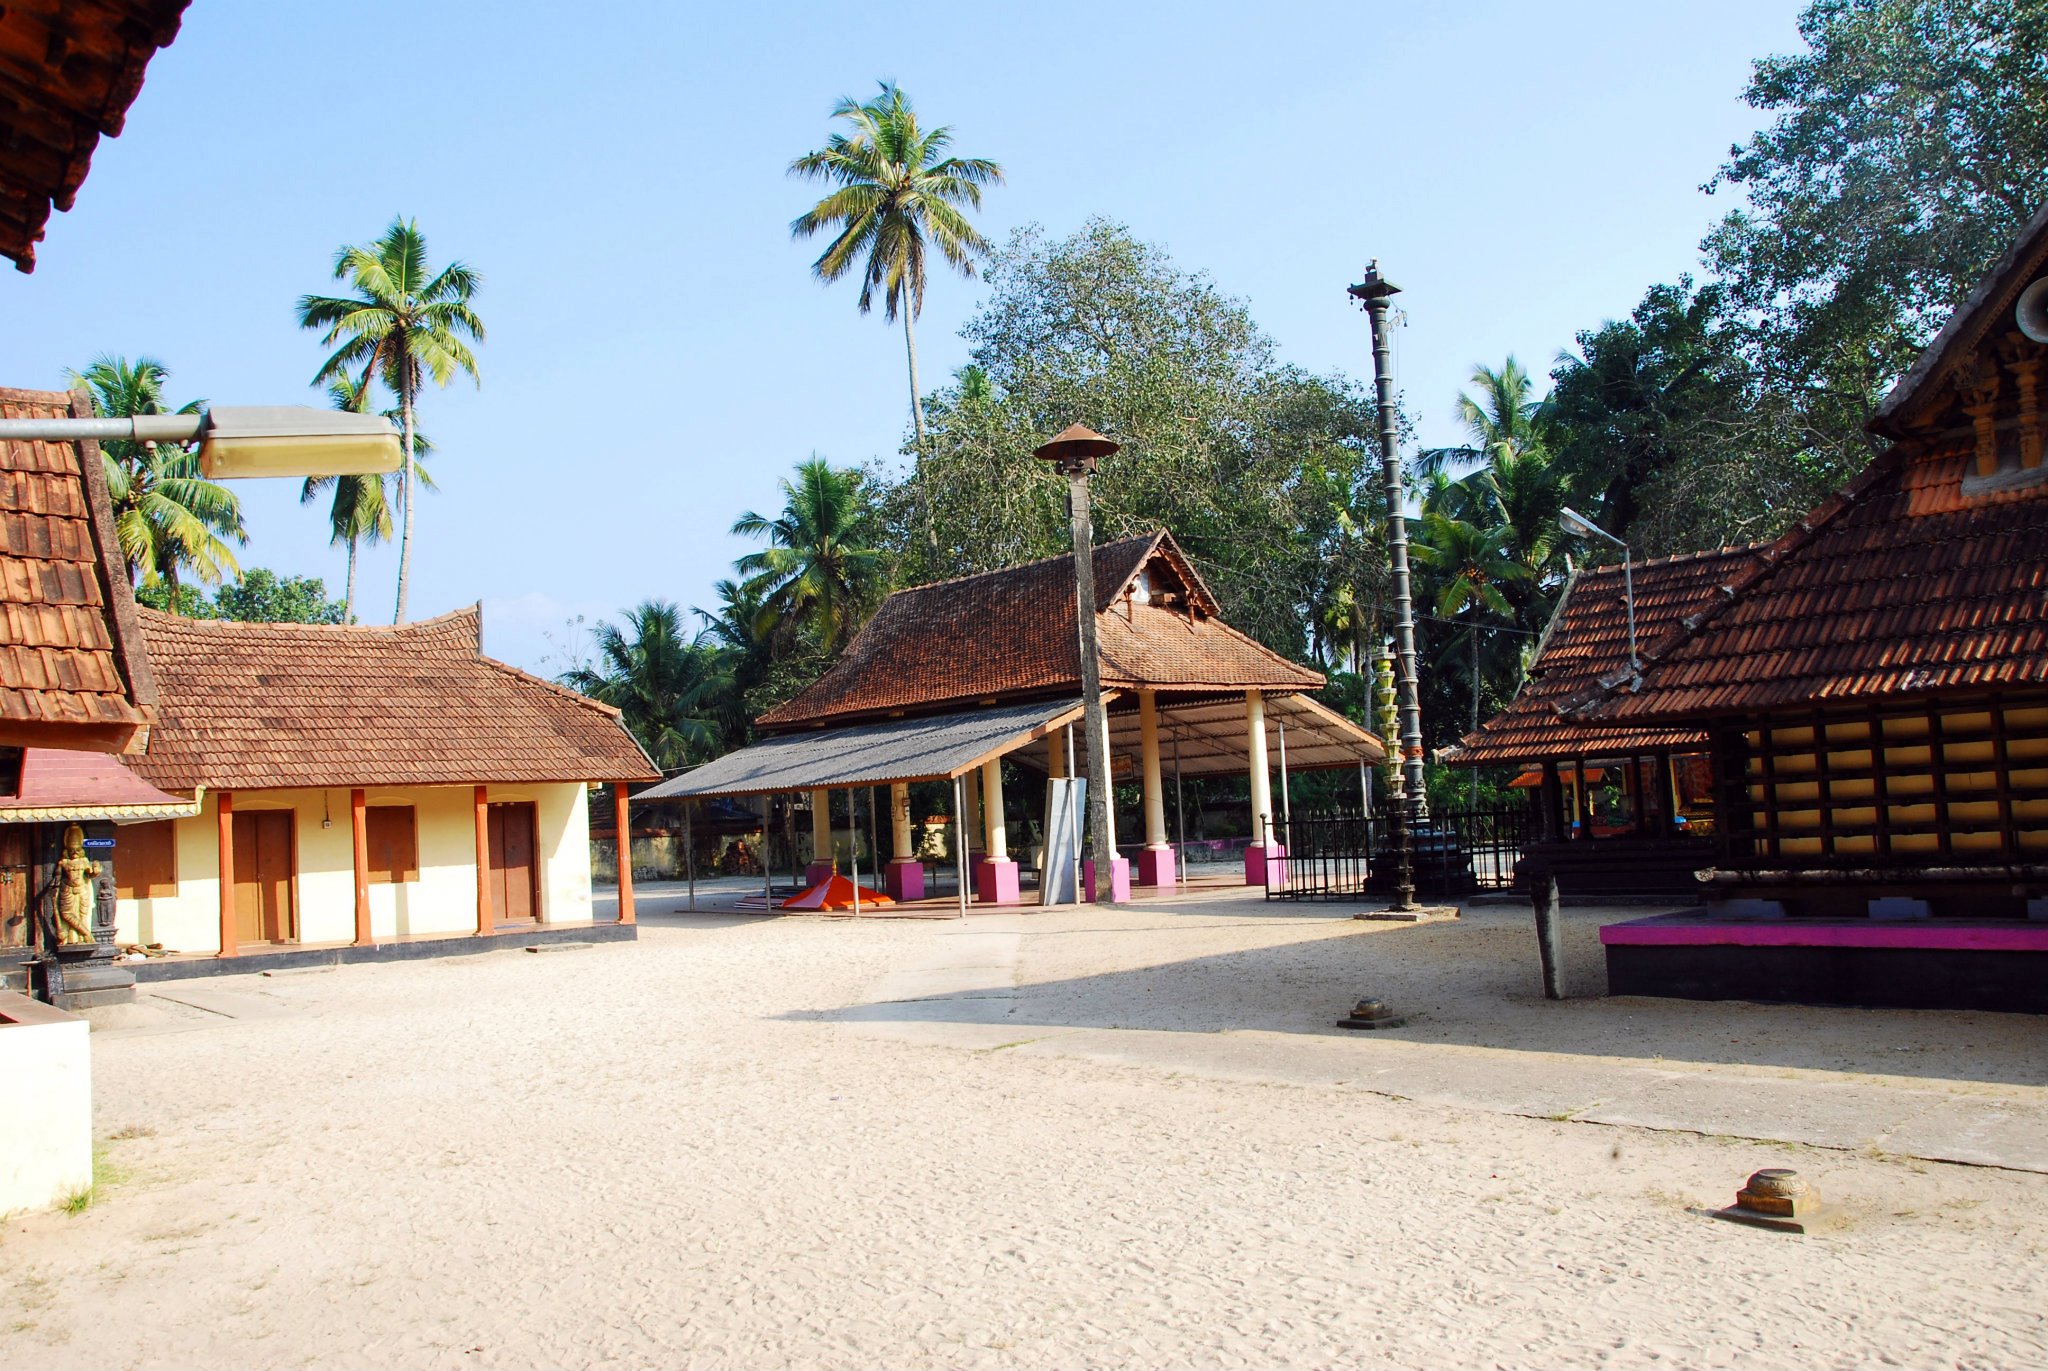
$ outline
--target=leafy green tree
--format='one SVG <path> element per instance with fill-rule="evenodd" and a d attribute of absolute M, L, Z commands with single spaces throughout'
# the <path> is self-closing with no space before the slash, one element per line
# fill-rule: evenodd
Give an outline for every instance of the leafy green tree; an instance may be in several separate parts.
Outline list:
<path fill-rule="evenodd" d="M 619 709 L 626 725 L 660 768 L 670 771 L 717 754 L 723 733 L 714 712 L 733 686 L 728 662 L 717 646 L 687 632 L 682 613 L 673 602 L 650 599 L 623 613 L 624 625 L 602 623 L 595 631 L 597 665 L 572 670 L 562 678 L 565 685 Z"/>
<path fill-rule="evenodd" d="M 131 582 L 147 586 L 164 582 L 168 607 L 185 603 L 179 589 L 185 572 L 212 585 L 239 569 L 229 542 L 247 543 L 238 498 L 202 475 L 196 450 L 186 445 L 109 439 L 99 444 L 117 537 Z M 101 417 L 199 413 L 204 403 L 195 400 L 170 410 L 163 394 L 169 371 L 156 359 L 103 355 L 82 371 L 69 373 L 70 384 L 88 390 Z"/>
<path fill-rule="evenodd" d="M 309 477 L 302 486 L 301 503 L 312 503 L 322 492 L 331 492 L 329 515 L 332 544 L 346 544 L 348 555 L 345 597 L 345 622 L 355 622 L 355 610 L 359 544 L 386 542 L 393 532 L 390 510 L 390 477 L 388 473 Z M 327 389 L 335 409 L 363 413 L 372 392 L 348 377 L 333 381 Z M 424 490 L 436 489 L 422 462 L 434 450 L 431 441 L 415 430 L 413 472 Z M 385 417 L 400 423 L 403 415 L 395 409 L 385 411 Z"/>
<path fill-rule="evenodd" d="M 404 450 L 399 493 L 402 525 L 394 623 L 405 621 L 414 520 L 416 461 L 415 405 L 426 378 L 444 387 L 461 371 L 480 384 L 480 372 L 467 340 L 482 343 L 486 329 L 470 305 L 482 279 L 463 263 L 453 262 L 436 273 L 429 268 L 426 242 L 414 221 L 400 218 L 367 247 L 345 246 L 335 255 L 333 278 L 349 283 L 353 296 L 302 296 L 297 307 L 301 327 L 324 330 L 322 344 L 335 348 L 314 378 L 316 384 L 348 381 L 365 393 L 374 381 L 382 381 L 397 399 Z"/>
<path fill-rule="evenodd" d="M 857 470 L 835 468 L 815 456 L 797 466 L 795 479 L 781 482 L 785 505 L 773 519 L 749 511 L 732 524 L 734 534 L 767 540 L 769 546 L 740 558 L 736 565 L 758 603 L 757 634 L 781 651 L 801 641 L 816 644 L 829 658 L 841 652 L 886 590 L 890 574 L 886 553 L 870 545 L 877 531 Z"/>
<path fill-rule="evenodd" d="M 247 569 L 236 583 L 222 585 L 213 595 L 212 618 L 252 622 L 319 624 L 339 624 L 347 622 L 345 604 L 328 599 L 324 581 L 318 577 L 280 576 L 266 568 L 256 567 Z"/>
<path fill-rule="evenodd" d="M 923 128 L 902 90 L 885 81 L 878 96 L 865 102 L 843 97 L 831 116 L 848 124 L 848 132 L 834 132 L 824 148 L 799 156 L 789 166 L 792 174 L 828 182 L 835 188 L 790 225 L 793 236 L 800 239 L 831 231 L 833 239 L 812 266 L 815 277 L 830 284 L 858 269 L 861 276 L 860 312 L 869 313 L 879 289 L 887 321 L 903 321 L 915 436 L 920 450 L 925 443 L 925 419 L 918 376 L 914 324 L 925 300 L 927 250 L 931 248 L 963 275 L 971 278 L 990 246 L 962 211 L 980 208 L 983 186 L 1002 183 L 1002 169 L 991 160 L 946 156 L 953 140 L 950 127 Z"/>

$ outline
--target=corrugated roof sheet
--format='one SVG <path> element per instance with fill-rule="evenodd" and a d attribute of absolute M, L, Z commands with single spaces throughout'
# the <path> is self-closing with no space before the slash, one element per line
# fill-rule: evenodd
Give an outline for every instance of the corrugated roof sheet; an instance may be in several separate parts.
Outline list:
<path fill-rule="evenodd" d="M 101 457 L 94 443 L 0 442 L 0 744 L 121 751 L 135 742 L 156 698 L 108 503 Z M 0 388 L 0 418 L 90 418 L 91 407 L 83 395 Z"/>
<path fill-rule="evenodd" d="M 660 776 L 622 724 L 616 710 L 481 655 L 481 609 L 475 607 L 397 628 L 200 621 L 143 610 L 141 623 L 160 688 L 159 713 L 146 754 L 131 760 L 132 769 L 156 786 L 175 790 L 339 787 L 343 786 L 656 780 Z"/>
<path fill-rule="evenodd" d="M 1627 609 L 1623 569 L 1619 564 L 1581 570 L 1569 583 L 1541 643 L 1528 677 L 1509 706 L 1445 753 L 1444 760 L 1457 764 L 1482 765 L 1557 760 L 1699 746 L 1706 735 L 1697 729 L 1617 728 L 1562 718 L 1557 708 L 1596 687 L 1601 677 L 1626 670 L 1628 663 Z M 1633 566 L 1639 650 L 1715 602 L 1723 588 L 1757 560 L 1755 549 L 1739 547 L 1644 561 Z"/>
<path fill-rule="evenodd" d="M 899 591 L 889 596 L 833 668 L 805 692 L 757 720 L 766 729 L 843 722 L 897 711 L 933 710 L 981 701 L 1077 694 L 1080 683 L 1072 560 L 1064 555 L 987 573 Z M 1101 681 L 1104 689 L 1239 690 L 1304 691 L 1322 687 L 1323 675 L 1283 658 L 1215 618 L 1217 602 L 1169 535 L 1163 530 L 1094 548 Z M 1143 569 L 1155 585 L 1150 603 L 1139 604 L 1126 595 Z"/>
<path fill-rule="evenodd" d="M 632 796 L 634 801 L 700 797 L 739 796 L 955 777 L 1082 716 L 1079 699 L 997 706 L 960 713 L 877 722 L 857 726 L 772 736 Z"/>

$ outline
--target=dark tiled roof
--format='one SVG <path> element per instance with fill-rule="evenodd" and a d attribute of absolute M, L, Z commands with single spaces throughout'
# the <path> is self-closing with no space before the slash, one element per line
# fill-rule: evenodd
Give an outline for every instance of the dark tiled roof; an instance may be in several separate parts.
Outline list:
<path fill-rule="evenodd" d="M 93 443 L 0 442 L 0 744 L 123 751 L 146 723 L 155 696 L 113 530 L 99 451 Z M 0 389 L 0 418 L 89 417 L 92 410 L 82 394 Z"/>
<path fill-rule="evenodd" d="M 148 751 L 129 763 L 141 777 L 166 790 L 236 789 L 660 779 L 613 709 L 481 655 L 481 610 L 473 608 L 396 628 L 200 621 L 142 610 L 142 625 L 162 696 Z"/>
<path fill-rule="evenodd" d="M 0 9 L 0 149 L 0 251 L 25 272 L 34 269 L 35 250 L 52 210 L 69 210 L 86 175 L 99 138 L 121 133 L 128 109 L 139 93 L 148 61 L 177 35 L 188 0 L 12 0 Z"/>
<path fill-rule="evenodd" d="M 893 712 L 915 712 L 989 700 L 1006 701 L 1077 692 L 1080 683 L 1072 558 L 1059 556 L 996 571 L 899 591 L 890 595 L 833 668 L 810 689 L 757 720 L 768 729 L 846 721 Z M 1158 531 L 1094 548 L 1101 682 L 1106 689 L 1132 688 L 1308 691 L 1323 685 L 1322 674 L 1287 660 L 1221 622 L 1214 597 L 1168 533 Z M 1134 604 L 1125 594 L 1141 570 L 1150 567 L 1158 587 L 1150 604 Z"/>
<path fill-rule="evenodd" d="M 1572 706 L 1577 717 L 1611 723 L 1660 721 L 1949 691 L 2048 686 L 2048 483 L 1967 496 L 1962 482 L 1972 460 L 1970 441 L 1959 436 L 1939 445 L 1905 445 L 1879 458 L 1860 476 L 1775 543 L 1708 614 L 1692 626 L 1681 625 L 1645 654 L 1656 659 L 1638 693 L 1614 688 L 1593 692 Z"/>
<path fill-rule="evenodd" d="M 1697 746 L 1705 741 L 1704 732 L 1687 729 L 1600 726 L 1561 718 L 1557 707 L 1595 688 L 1601 677 L 1627 672 L 1628 660 L 1627 614 L 1623 568 L 1617 565 L 1581 570 L 1568 585 L 1541 642 L 1527 680 L 1508 707 L 1446 753 L 1445 760 L 1461 764 L 1519 763 Z M 1720 589 L 1757 560 L 1751 548 L 1724 549 L 1646 561 L 1633 566 L 1639 650 L 1718 599 Z"/>

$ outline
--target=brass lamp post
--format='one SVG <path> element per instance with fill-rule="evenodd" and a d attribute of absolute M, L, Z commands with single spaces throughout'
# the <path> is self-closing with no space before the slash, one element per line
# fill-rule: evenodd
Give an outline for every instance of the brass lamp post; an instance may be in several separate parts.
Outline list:
<path fill-rule="evenodd" d="M 1087 799 L 1098 902 L 1116 904 L 1115 851 L 1110 829 L 1109 760 L 1106 755 L 1107 727 L 1100 686 L 1095 610 L 1089 480 L 1101 459 L 1118 451 L 1120 445 L 1076 422 L 1034 451 L 1034 456 L 1047 462 L 1069 479 L 1081 684 L 1083 697 Z"/>

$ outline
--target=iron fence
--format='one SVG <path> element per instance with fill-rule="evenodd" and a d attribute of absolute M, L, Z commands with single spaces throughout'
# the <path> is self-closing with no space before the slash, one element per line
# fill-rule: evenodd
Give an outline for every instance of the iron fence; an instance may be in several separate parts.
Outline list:
<path fill-rule="evenodd" d="M 1300 817 L 1279 826 L 1274 836 L 1286 853 L 1273 862 L 1265 890 L 1267 900 L 1361 900 L 1392 895 L 1397 871 L 1394 824 L 1383 811 L 1369 816 L 1355 813 Z M 1427 898 L 1448 898 L 1513 887 L 1516 865 L 1534 835 L 1534 819 L 1528 807 L 1513 806 L 1500 808 L 1435 810 L 1413 836 L 1413 879 L 1418 894 Z"/>

